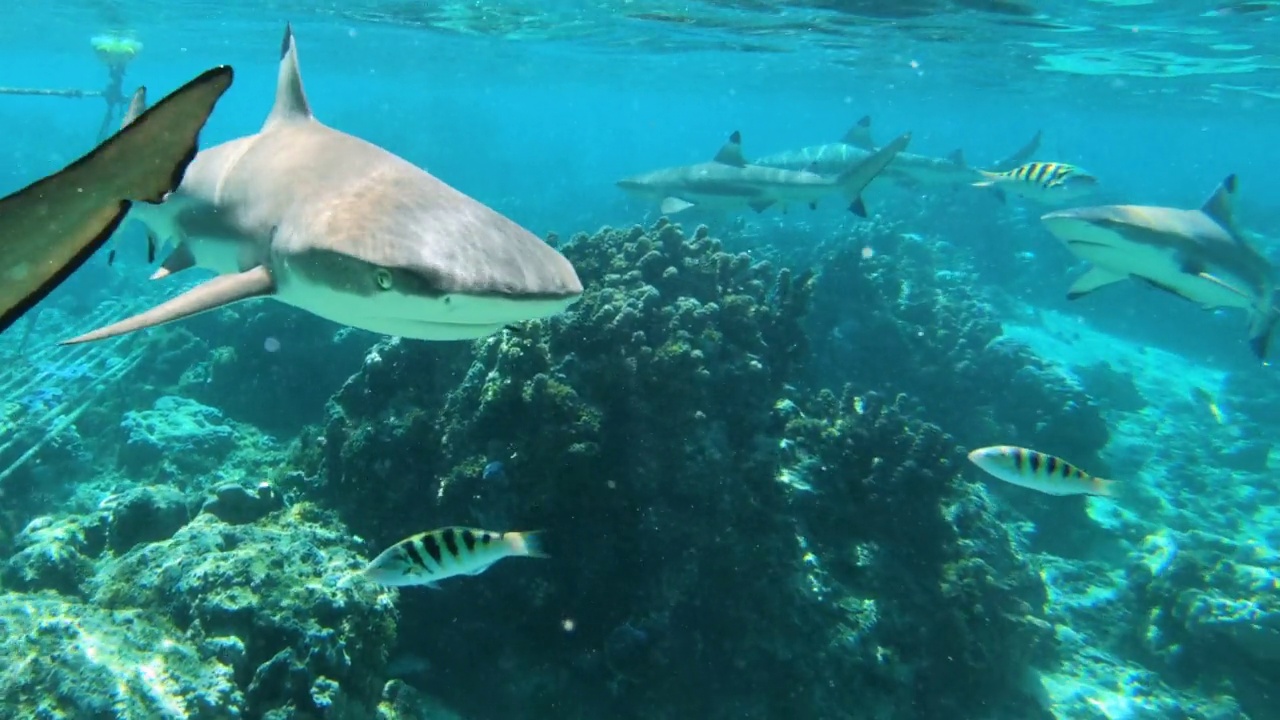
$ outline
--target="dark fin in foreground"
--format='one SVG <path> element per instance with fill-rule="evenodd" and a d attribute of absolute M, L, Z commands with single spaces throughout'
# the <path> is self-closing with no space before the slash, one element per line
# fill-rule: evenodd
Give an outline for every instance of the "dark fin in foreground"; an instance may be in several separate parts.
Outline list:
<path fill-rule="evenodd" d="M 135 91 L 132 96 L 129 104 L 123 116 L 120 128 L 122 131 L 139 118 L 146 108 L 146 90 L 145 86 L 140 86 Z M 118 239 L 108 253 L 107 262 L 108 267 L 112 266 L 117 255 L 116 245 L 118 245 Z"/>
<path fill-rule="evenodd" d="M 137 315 L 68 340 L 61 341 L 59 345 L 68 345 L 105 339 L 189 317 L 247 299 L 267 296 L 275 293 L 275 284 L 269 270 L 261 265 L 240 273 L 217 276 L 172 299 Z"/>
<path fill-rule="evenodd" d="M 139 116 L 134 122 L 61 171 L 40 180 L 0 200 L 0 270 L 7 280 L 0 285 L 0 331 L 6 329 L 62 283 L 108 240 L 123 219 L 133 201 L 161 202 L 180 182 L 186 168 L 197 152 L 198 136 L 219 98 L 231 85 L 234 71 L 227 65 L 204 72 Z"/>
<path fill-rule="evenodd" d="M 756 212 L 761 213 L 776 203 L 772 200 L 764 200 L 762 201 L 752 201 L 748 202 L 748 206 Z M 783 211 L 785 214 L 785 206 Z"/>
<path fill-rule="evenodd" d="M 851 203 L 849 207 L 850 212 L 862 218 L 868 218 L 868 212 L 862 197 L 858 195 Z"/>

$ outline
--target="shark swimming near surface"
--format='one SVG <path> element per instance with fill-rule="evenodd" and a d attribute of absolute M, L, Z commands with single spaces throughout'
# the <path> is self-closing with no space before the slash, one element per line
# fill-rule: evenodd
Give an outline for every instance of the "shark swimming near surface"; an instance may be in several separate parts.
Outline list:
<path fill-rule="evenodd" d="M 171 322 L 252 298 L 270 298 L 350 327 L 422 340 L 466 340 L 490 335 L 513 323 L 557 314 L 577 301 L 583 288 L 570 261 L 531 232 L 403 159 L 375 145 L 322 124 L 313 115 L 302 83 L 293 31 L 285 27 L 274 104 L 260 131 L 201 151 L 188 168 L 180 186 L 161 204 L 135 207 L 132 214 L 146 225 L 151 236 L 174 246 L 153 279 L 198 266 L 219 275 L 145 312 L 68 340 L 64 344 L 93 341 Z"/>
<path fill-rule="evenodd" d="M 0 332 L 9 327 L 51 293 L 107 242 L 135 203 L 159 202 L 177 187 L 197 151 L 198 136 L 219 99 L 233 82 L 233 69 L 223 65 L 206 71 L 144 112 L 134 112 L 124 128 L 63 170 L 37 181 L 0 200 Z"/>
<path fill-rule="evenodd" d="M 617 186 L 633 195 L 660 200 L 662 213 L 672 215 L 694 207 L 715 210 L 731 210 L 748 207 L 759 213 L 777 204 L 785 211 L 789 203 L 801 203 L 815 209 L 819 200 L 831 194 L 840 193 L 849 201 L 849 210 L 862 217 L 868 215 L 860 193 L 910 142 L 910 133 L 903 134 L 883 148 L 868 154 L 858 162 L 846 164 L 839 172 L 825 175 L 805 169 L 798 170 L 765 167 L 747 162 L 743 153 L 740 133 L 735 131 L 710 162 L 661 169 L 619 180 Z"/>
<path fill-rule="evenodd" d="M 1062 240 L 1074 255 L 1093 264 L 1068 290 L 1070 300 L 1082 297 L 1100 288 L 1132 277 L 1207 308 L 1242 308 L 1248 313 L 1250 346 L 1257 358 L 1264 359 L 1280 313 L 1275 304 L 1274 268 L 1267 258 L 1247 242 L 1234 220 L 1234 203 L 1239 184 L 1235 175 L 1228 176 L 1199 209 L 1180 209 L 1154 206 L 1110 205 L 1059 210 L 1040 217 L 1051 234 Z"/>
<path fill-rule="evenodd" d="M 864 116 L 844 134 L 840 142 L 813 146 L 754 158 L 753 163 L 762 166 L 796 170 L 805 169 L 824 174 L 836 174 L 867 159 L 878 149 L 872 137 L 870 116 Z M 911 185 L 968 185 L 985 179 L 978 169 L 968 165 L 961 150 L 957 150 L 944 158 L 940 158 L 904 152 L 897 154 L 881 176 Z M 1027 162 L 1039 148 L 1042 134 L 1038 132 L 1027 144 L 1008 157 L 993 164 L 987 169 L 997 172 L 1010 170 Z"/>

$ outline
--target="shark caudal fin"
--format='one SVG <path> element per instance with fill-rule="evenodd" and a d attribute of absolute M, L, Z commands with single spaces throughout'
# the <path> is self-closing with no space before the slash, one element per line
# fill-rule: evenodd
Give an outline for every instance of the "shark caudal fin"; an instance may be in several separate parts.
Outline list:
<path fill-rule="evenodd" d="M 867 211 L 861 195 L 866 186 L 890 164 L 897 155 L 907 147 L 912 135 L 908 131 L 873 153 L 863 161 L 852 166 L 838 176 L 837 181 L 842 193 L 850 200 L 849 210 L 860 217 L 867 217 Z"/>
<path fill-rule="evenodd" d="M 123 129 L 66 168 L 0 200 L 0 261 L 7 280 L 0 285 L 0 331 L 8 327 L 56 288 L 108 241 L 134 202 L 160 202 L 179 185 L 189 163 L 196 156 L 198 137 L 215 105 L 232 83 L 234 71 L 226 65 L 208 70 L 138 116 Z"/>

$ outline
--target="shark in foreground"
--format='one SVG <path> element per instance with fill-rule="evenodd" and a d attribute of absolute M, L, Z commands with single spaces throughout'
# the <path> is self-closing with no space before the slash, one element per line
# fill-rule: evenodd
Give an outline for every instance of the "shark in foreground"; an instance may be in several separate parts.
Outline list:
<path fill-rule="evenodd" d="M 824 175 L 812 171 L 771 168 L 747 163 L 743 153 L 740 133 L 735 131 L 710 162 L 661 169 L 617 181 L 618 187 L 631 194 L 661 200 L 661 212 L 670 216 L 693 207 L 715 210 L 731 210 L 748 207 L 759 213 L 777 204 L 785 211 L 789 203 L 803 203 L 815 209 L 820 198 L 838 192 L 848 200 L 850 211 L 862 217 L 868 215 L 860 193 L 910 142 L 910 132 L 902 135 L 880 150 L 869 154 L 860 162 L 847 165 L 838 174 Z"/>
<path fill-rule="evenodd" d="M 1101 287 L 1132 277 L 1208 308 L 1241 308 L 1248 312 L 1250 345 L 1257 358 L 1264 359 L 1279 315 L 1274 299 L 1273 267 L 1269 260 L 1246 241 L 1234 222 L 1233 211 L 1238 184 L 1235 174 L 1227 177 L 1200 209 L 1121 205 L 1094 206 L 1050 212 L 1040 218 L 1047 228 L 1078 257 L 1094 265 L 1069 288 L 1068 297 L 1075 300 Z"/>
<path fill-rule="evenodd" d="M 134 203 L 159 202 L 179 185 L 185 170 L 196 155 L 198 136 L 217 102 L 233 81 L 233 69 L 223 66 L 206 71 L 144 112 L 135 114 L 122 130 L 64 169 L 0 200 L 0 328 L 1 332 L 40 302 L 107 242 Z"/>
<path fill-rule="evenodd" d="M 807 147 L 757 158 L 752 162 L 762 166 L 796 170 L 805 169 L 824 174 L 838 174 L 851 165 L 863 162 L 877 150 L 871 134 L 871 117 L 865 116 L 846 132 L 840 142 Z M 984 179 L 980 171 L 967 165 L 962 150 L 956 150 L 944 159 L 904 152 L 898 154 L 885 170 L 882 177 L 913 185 L 954 185 L 971 184 Z M 999 172 L 1013 169 L 1027 162 L 1038 150 L 1042 134 L 1038 132 L 1029 142 L 1012 155 L 990 166 L 989 170 Z"/>
<path fill-rule="evenodd" d="M 251 298 L 268 297 L 348 326 L 416 340 L 462 340 L 487 336 L 512 323 L 554 315 L 576 302 L 583 290 L 574 268 L 560 253 L 517 224 L 384 149 L 324 125 L 313 116 L 302 83 L 292 30 L 285 28 L 274 106 L 260 131 L 199 152 L 177 189 L 164 203 L 134 209 L 153 236 L 176 246 L 152 279 L 199 266 L 219 275 L 145 312 L 72 339 L 63 344 L 98 340 L 170 322 Z"/>

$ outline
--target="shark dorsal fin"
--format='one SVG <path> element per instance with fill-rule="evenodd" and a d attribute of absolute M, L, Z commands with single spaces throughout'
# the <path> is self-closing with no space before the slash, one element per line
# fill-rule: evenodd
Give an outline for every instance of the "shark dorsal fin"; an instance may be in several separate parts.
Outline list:
<path fill-rule="evenodd" d="M 276 93 L 273 107 L 264 125 L 264 129 L 278 123 L 309 119 L 313 116 L 304 91 L 298 63 L 296 44 L 290 25 L 287 24 L 281 48 L 281 57 L 278 72 Z"/>
<path fill-rule="evenodd" d="M 146 109 L 146 90 L 145 86 L 140 86 L 134 92 L 122 119 L 121 128 L 122 130 L 136 120 Z"/>
<path fill-rule="evenodd" d="M 950 153 L 947 157 L 949 161 L 961 168 L 967 167 L 963 149 L 957 149 Z"/>
<path fill-rule="evenodd" d="M 714 157 L 714 162 L 740 167 L 745 167 L 746 163 L 741 144 L 741 135 L 739 131 L 734 131 L 727 142 L 722 146 Z"/>
<path fill-rule="evenodd" d="M 859 119 L 857 123 L 846 132 L 842 139 L 843 144 L 852 145 L 863 149 L 874 150 L 875 148 L 871 133 L 871 119 L 868 114 Z"/>
<path fill-rule="evenodd" d="M 1233 173 L 1225 178 L 1201 207 L 1201 211 L 1227 230 L 1238 239 L 1242 238 L 1235 224 L 1234 217 L 1234 211 L 1235 197 L 1238 190 L 1238 177 Z"/>

